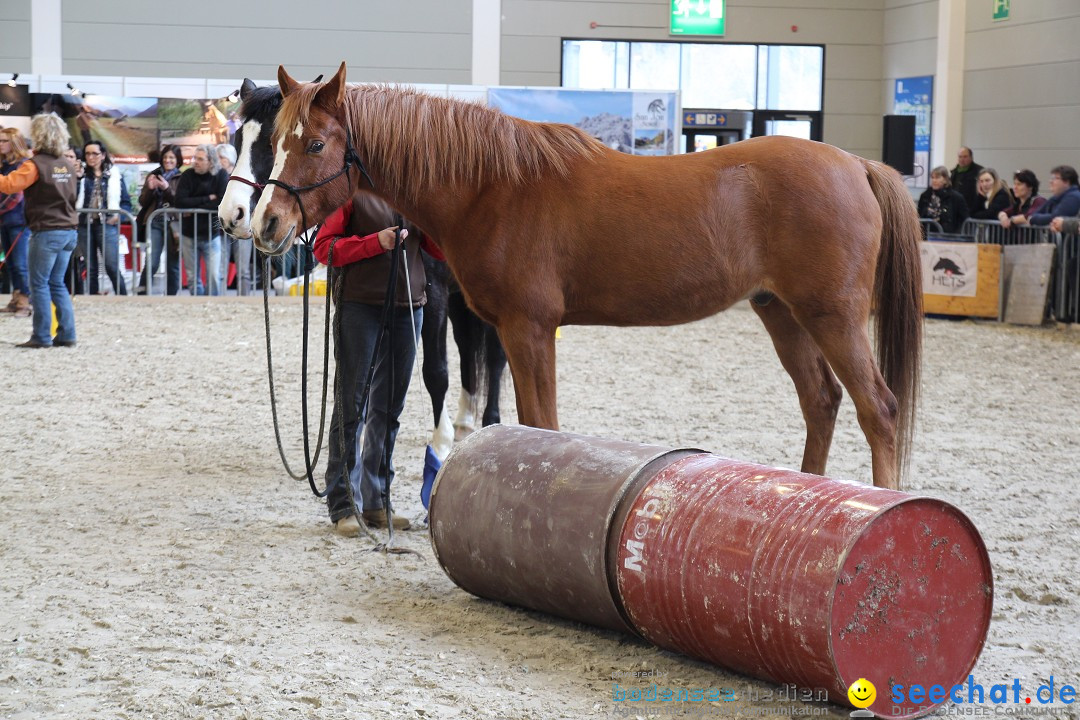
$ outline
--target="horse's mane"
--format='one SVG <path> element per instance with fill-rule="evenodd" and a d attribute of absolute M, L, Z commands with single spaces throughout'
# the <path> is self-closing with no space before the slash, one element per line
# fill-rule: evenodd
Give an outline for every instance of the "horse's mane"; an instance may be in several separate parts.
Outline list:
<path fill-rule="evenodd" d="M 575 160 L 594 158 L 605 146 L 578 128 L 566 124 L 526 122 L 477 103 L 433 96 L 416 90 L 382 85 L 348 86 L 345 103 L 351 121 L 354 147 L 371 168 L 375 168 L 385 183 L 412 199 L 420 197 L 426 188 L 442 183 L 465 183 L 479 186 L 486 183 L 523 184 L 548 171 L 565 176 Z M 283 103 L 275 125 L 275 145 L 280 134 L 308 121 L 313 100 L 322 85 L 306 83 L 295 90 Z"/>
<path fill-rule="evenodd" d="M 245 120 L 256 120 L 264 123 L 274 118 L 282 105 L 283 99 L 279 87 L 275 85 L 256 88 L 245 97 L 239 109 L 240 116 Z"/>

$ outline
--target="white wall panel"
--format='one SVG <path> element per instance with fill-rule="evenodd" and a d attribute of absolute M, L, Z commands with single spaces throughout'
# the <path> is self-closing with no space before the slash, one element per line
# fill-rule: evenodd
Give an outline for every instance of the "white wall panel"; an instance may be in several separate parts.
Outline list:
<path fill-rule="evenodd" d="M 32 69 L 31 58 L 31 0 L 3 0 L 0 4 L 0 39 L 0 73 L 30 73 Z M 6 82 L 7 78 L 0 78 L 0 81 Z"/>

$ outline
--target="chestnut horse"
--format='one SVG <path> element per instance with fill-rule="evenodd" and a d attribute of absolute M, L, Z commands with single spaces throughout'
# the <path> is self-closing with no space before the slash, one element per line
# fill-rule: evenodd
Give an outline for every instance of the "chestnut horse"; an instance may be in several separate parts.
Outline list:
<path fill-rule="evenodd" d="M 423 351 L 422 371 L 425 385 L 431 398 L 435 426 L 429 443 L 440 462 L 446 457 L 453 441 L 474 430 L 481 386 L 487 382 L 487 395 L 481 420 L 484 426 L 499 422 L 500 383 L 506 360 L 493 330 L 468 310 L 446 264 L 424 253 L 423 258 L 428 285 L 422 333 Z M 225 232 L 236 237 L 251 238 L 249 218 L 274 163 L 270 140 L 273 123 L 283 100 L 277 86 L 260 88 L 246 78 L 240 88 L 242 124 L 235 136 L 238 153 L 236 165 L 218 209 L 219 220 Z M 366 192 L 358 192 L 354 198 L 354 216 L 374 232 L 394 224 L 393 211 L 381 200 Z M 456 417 L 452 422 L 444 401 L 449 383 L 446 340 L 448 320 L 452 321 L 454 337 L 460 356 L 461 393 Z M 421 231 L 406 220 L 405 227 L 413 233 Z"/>
<path fill-rule="evenodd" d="M 273 180 L 298 190 L 309 219 L 321 220 L 369 181 L 353 165 L 364 163 L 375 193 L 437 237 L 472 309 L 496 327 L 509 358 L 521 423 L 556 430 L 555 329 L 561 324 L 666 325 L 698 321 L 747 298 L 763 321 L 783 365 L 795 383 L 807 429 L 802 470 L 824 474 L 843 384 L 851 395 L 871 451 L 874 485 L 897 489 L 910 446 L 919 378 L 922 326 L 919 218 L 909 194 L 895 170 L 824 144 L 786 137 L 755 138 L 701 153 L 664 157 L 637 157 L 615 152 L 572 126 L 523 121 L 483 106 L 386 86 L 346 86 L 344 62 L 329 82 L 300 84 L 279 67 L 279 84 L 285 99 L 275 125 Z M 281 187 L 267 187 L 254 211 L 251 226 L 260 250 L 272 254 L 286 251 L 302 228 L 297 198 Z M 866 327 L 872 306 L 876 308 L 877 366 Z"/>

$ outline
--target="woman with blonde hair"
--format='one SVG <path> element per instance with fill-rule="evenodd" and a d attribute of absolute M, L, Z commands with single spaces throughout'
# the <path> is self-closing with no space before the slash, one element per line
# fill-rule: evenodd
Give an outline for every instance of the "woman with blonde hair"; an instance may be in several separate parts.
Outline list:
<path fill-rule="evenodd" d="M 31 313 L 30 305 L 27 263 L 30 232 L 25 220 L 25 203 L 23 193 L 0 194 L 0 240 L 5 258 L 0 265 L 7 268 L 12 294 L 10 301 L 0 312 L 14 313 L 16 317 L 29 317 Z M 19 130 L 15 128 L 2 128 L 0 132 L 0 174 L 7 175 L 17 169 L 31 154 Z"/>
<path fill-rule="evenodd" d="M 978 197 L 975 207 L 971 209 L 970 217 L 976 219 L 996 219 L 1000 213 L 1012 205 L 1013 198 L 1007 185 L 992 168 L 984 168 L 979 172 L 976 185 Z"/>
<path fill-rule="evenodd" d="M 77 213 L 76 208 L 77 185 L 76 170 L 64 156 L 70 137 L 64 121 L 53 113 L 35 116 L 31 123 L 31 137 L 35 150 L 33 156 L 9 174 L 0 176 L 0 193 L 24 192 L 26 221 L 32 233 L 29 250 L 29 271 L 30 299 L 39 311 L 33 313 L 33 332 L 30 340 L 17 346 L 23 348 L 74 347 L 76 343 L 74 309 L 63 279 L 69 258 L 76 244 Z M 55 305 L 58 325 L 56 338 L 52 337 L 50 305 Z"/>

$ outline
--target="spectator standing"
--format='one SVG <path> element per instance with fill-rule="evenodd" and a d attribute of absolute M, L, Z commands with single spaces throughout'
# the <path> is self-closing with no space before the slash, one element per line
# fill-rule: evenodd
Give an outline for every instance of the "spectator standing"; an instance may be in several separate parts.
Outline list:
<path fill-rule="evenodd" d="M 968 216 L 967 206 L 962 196 L 951 187 L 949 170 L 942 165 L 931 170 L 930 187 L 921 194 L 918 203 L 919 217 L 936 221 L 945 233 L 957 233 Z"/>
<path fill-rule="evenodd" d="M 392 456 L 416 352 L 414 337 L 419 336 L 426 299 L 426 277 L 420 253 L 421 240 L 402 232 L 409 272 L 407 284 L 404 263 L 399 267 L 392 342 L 382 342 L 378 357 L 374 357 L 391 266 L 396 227 L 374 231 L 353 208 L 353 200 L 333 213 L 324 223 L 314 243 L 314 255 L 319 261 L 327 264 L 331 240 L 336 237 L 332 263 L 344 273 L 338 312 L 341 332 L 335 343 L 336 365 L 335 387 L 340 387 L 341 402 L 335 404 L 329 437 L 329 458 L 326 471 L 328 511 L 336 533 L 347 536 L 359 535 L 361 518 L 357 518 L 349 501 L 348 481 L 357 504 L 362 502 L 362 521 L 370 527 L 387 528 L 383 491 L 389 489 L 395 475 Z M 365 376 L 372 361 L 376 367 L 367 399 L 361 396 Z M 426 240 L 422 246 L 438 259 L 444 259 L 439 248 Z M 394 529 L 408 529 L 410 523 L 403 517 L 394 517 Z M 363 435 L 363 458 L 357 459 L 361 431 Z M 344 458 L 339 434 L 344 433 Z M 366 413 L 359 412 L 366 399 Z"/>
<path fill-rule="evenodd" d="M 235 261 L 238 294 L 247 295 L 250 291 L 251 254 L 253 246 L 252 239 L 238 239 L 226 234 L 222 234 L 222 246 L 219 276 L 219 282 L 224 294 L 228 286 L 228 271 L 230 261 Z M 235 166 L 237 155 L 235 148 L 231 144 L 223 143 L 216 146 L 216 151 L 220 165 L 227 174 L 231 175 Z"/>
<path fill-rule="evenodd" d="M 983 168 L 978 177 L 978 199 L 976 203 L 970 210 L 970 217 L 976 219 L 996 219 L 1000 213 L 1012 205 L 1013 199 L 1006 185 L 993 168 Z"/>
<path fill-rule="evenodd" d="M 28 258 L 31 233 L 25 218 L 25 200 L 22 192 L 0 195 L 0 240 L 5 258 L 2 264 L 7 269 L 12 295 L 9 303 L 1 312 L 13 313 L 16 317 L 30 317 L 31 307 L 28 268 Z M 6 176 L 17 169 L 32 156 L 21 133 L 16 128 L 5 128 L 0 131 L 0 174 Z"/>
<path fill-rule="evenodd" d="M 966 206 L 969 210 L 975 207 L 978 200 L 978 189 L 977 185 L 978 177 L 983 167 L 973 161 L 973 154 L 971 149 L 967 147 L 961 147 L 958 153 L 958 165 L 952 170 L 949 178 L 952 188 L 964 198 Z"/>
<path fill-rule="evenodd" d="M 184 214 L 180 220 L 181 249 L 186 271 L 189 292 L 193 295 L 219 295 L 223 292 L 219 282 L 219 269 L 221 246 L 221 232 L 216 217 L 209 214 Z M 220 166 L 214 145 L 204 144 L 197 147 L 192 162 L 192 167 L 182 173 L 176 191 L 176 205 L 181 208 L 211 210 L 216 210 L 228 182 L 228 175 Z M 207 288 L 203 287 L 198 261 L 200 257 L 205 260 Z"/>
<path fill-rule="evenodd" d="M 998 218 L 1003 227 L 1009 228 L 1013 225 L 1027 225 L 1031 215 L 1037 212 L 1046 203 L 1046 199 L 1038 195 L 1039 182 L 1033 171 L 1026 169 L 1016 171 L 1013 177 L 1013 189 L 1014 203 L 1007 209 L 998 214 Z"/>
<path fill-rule="evenodd" d="M 140 211 L 136 221 L 144 237 L 149 238 L 151 250 L 145 273 L 144 283 L 147 295 L 153 290 L 153 275 L 158 268 L 163 250 L 166 257 L 166 291 L 168 295 L 177 295 L 180 287 L 179 236 L 174 222 L 165 217 L 159 217 L 148 227 L 145 221 L 153 211 L 175 205 L 176 201 L 175 193 L 179 183 L 183 158 L 181 149 L 175 145 L 167 145 L 160 151 L 160 165 L 148 175 L 140 194 Z"/>
<path fill-rule="evenodd" d="M 77 222 L 76 201 L 78 180 L 74 169 L 63 155 L 70 139 L 66 125 L 57 115 L 50 113 L 35 116 L 31 122 L 31 136 L 35 150 L 34 157 L 9 174 L 0 176 L 0 193 L 24 192 L 26 221 L 30 228 L 29 269 L 31 300 L 40 310 L 33 314 L 33 330 L 30 340 L 17 346 L 23 348 L 43 348 L 57 346 L 75 347 L 76 341 L 74 310 L 63 280 L 69 257 L 77 242 L 76 226 Z M 58 327 L 55 339 L 51 332 L 52 315 L 48 308 L 56 306 Z"/>
<path fill-rule="evenodd" d="M 122 174 L 114 167 L 107 150 L 101 141 L 92 141 L 83 146 L 85 173 L 79 184 L 77 207 L 81 209 L 120 209 L 130 212 L 133 208 Z M 106 273 L 118 295 L 127 295 L 126 283 L 120 269 L 119 250 L 119 231 L 120 215 L 95 213 L 79 222 L 79 243 L 85 250 L 88 260 L 88 278 L 90 294 L 99 294 L 99 277 L 98 252 L 100 251 Z"/>
<path fill-rule="evenodd" d="M 1070 217 L 1080 214 L 1080 190 L 1077 172 L 1072 166 L 1060 165 L 1051 170 L 1049 185 L 1052 195 L 1038 212 L 1032 214 L 1029 218 L 1030 224 L 1036 226 L 1048 226 L 1055 217 Z"/>

